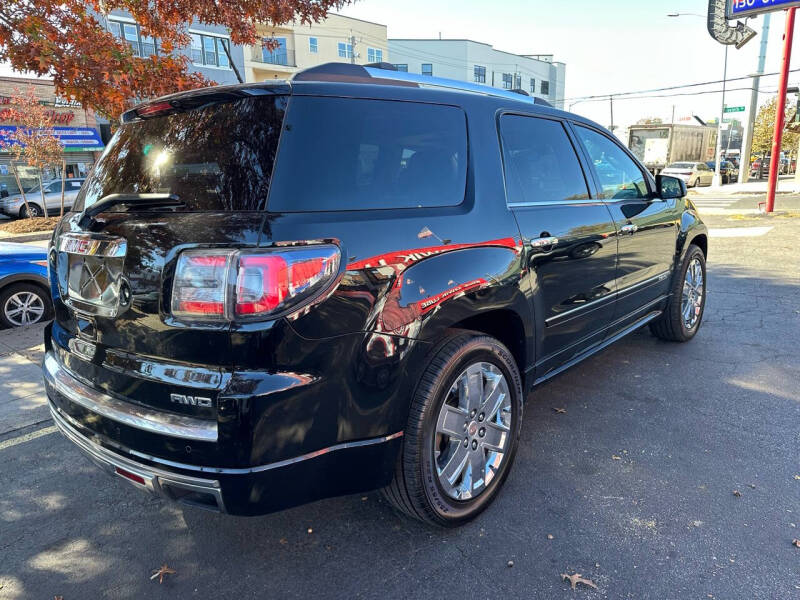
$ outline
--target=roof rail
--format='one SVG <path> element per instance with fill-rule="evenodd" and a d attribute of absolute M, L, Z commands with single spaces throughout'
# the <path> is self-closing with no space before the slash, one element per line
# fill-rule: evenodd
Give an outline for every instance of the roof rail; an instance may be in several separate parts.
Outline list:
<path fill-rule="evenodd" d="M 500 97 L 553 108 L 550 103 L 541 98 L 529 96 L 526 92 L 522 91 L 503 90 L 484 85 L 477 84 L 444 78 L 420 75 L 397 71 L 395 67 L 387 63 L 374 63 L 366 65 L 357 65 L 349 63 L 340 63 L 332 62 L 312 67 L 294 74 L 293 80 L 302 81 L 332 81 L 420 87 L 431 87 L 465 91 L 490 96 Z"/>

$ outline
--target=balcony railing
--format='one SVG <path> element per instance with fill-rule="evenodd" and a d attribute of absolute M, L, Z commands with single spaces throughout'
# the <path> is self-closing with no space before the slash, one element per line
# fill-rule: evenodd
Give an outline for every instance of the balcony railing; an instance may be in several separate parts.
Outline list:
<path fill-rule="evenodd" d="M 251 60 L 264 64 L 285 66 L 292 67 L 296 67 L 294 50 L 290 50 L 283 48 L 279 48 L 270 52 L 269 50 L 261 47 L 255 47 L 251 49 Z"/>

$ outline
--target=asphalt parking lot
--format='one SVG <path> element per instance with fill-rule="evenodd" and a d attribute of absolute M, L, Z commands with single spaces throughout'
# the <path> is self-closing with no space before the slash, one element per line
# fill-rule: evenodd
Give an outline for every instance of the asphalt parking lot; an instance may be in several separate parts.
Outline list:
<path fill-rule="evenodd" d="M 800 536 L 800 253 L 800 217 L 741 217 L 722 215 L 706 218 L 712 230 L 706 323 L 690 345 L 667 344 L 640 331 L 534 392 L 528 400 L 518 461 L 499 500 L 474 523 L 455 531 L 434 530 L 395 514 L 378 493 L 333 499 L 259 518 L 231 518 L 165 504 L 99 472 L 51 427 L 38 378 L 41 330 L 0 331 L 0 598 L 294 598 L 456 598 L 771 599 L 800 598 L 800 549 L 791 543 Z M 596 583 L 597 591 L 580 585 L 574 593 L 559 574 L 577 572 Z M 165 562 L 174 571 L 160 584 L 149 576 Z"/>

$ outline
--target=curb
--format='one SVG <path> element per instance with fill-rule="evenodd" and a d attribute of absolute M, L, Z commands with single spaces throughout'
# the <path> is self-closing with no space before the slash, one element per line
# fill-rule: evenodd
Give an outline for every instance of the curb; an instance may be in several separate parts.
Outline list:
<path fill-rule="evenodd" d="M 21 243 L 28 242 L 49 240 L 52 236 L 52 232 L 39 232 L 35 233 L 5 236 L 0 237 L 0 243 L 5 242 Z"/>

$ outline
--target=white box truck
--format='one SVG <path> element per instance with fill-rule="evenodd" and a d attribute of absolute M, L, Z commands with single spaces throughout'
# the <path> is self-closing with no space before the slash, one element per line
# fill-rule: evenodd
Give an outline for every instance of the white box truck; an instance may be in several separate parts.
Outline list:
<path fill-rule="evenodd" d="M 629 130 L 628 147 L 654 176 L 671 163 L 678 162 L 706 162 L 714 160 L 717 137 L 717 130 L 713 127 L 698 125 L 672 124 L 633 125 Z"/>

